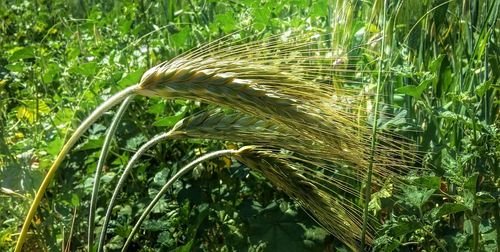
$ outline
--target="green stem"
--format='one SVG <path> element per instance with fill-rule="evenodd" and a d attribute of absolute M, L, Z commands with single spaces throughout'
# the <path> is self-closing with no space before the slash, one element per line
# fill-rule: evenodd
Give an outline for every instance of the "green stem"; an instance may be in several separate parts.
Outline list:
<path fill-rule="evenodd" d="M 99 187 L 102 170 L 109 151 L 109 147 L 114 136 L 118 125 L 123 115 L 131 101 L 132 101 L 135 96 L 131 95 L 124 100 L 121 105 L 113 119 L 113 120 L 106 134 L 105 140 L 103 144 L 97 165 L 94 178 L 94 183 L 92 192 L 91 199 L 89 214 L 88 240 L 88 251 L 92 250 L 93 239 L 94 237 L 95 217 L 95 213 Z"/>
<path fill-rule="evenodd" d="M 424 229 L 427 233 L 427 234 L 431 236 L 434 241 L 435 241 L 439 248 L 445 252 L 448 251 L 442 243 L 435 235 L 432 231 L 430 231 L 425 228 Z"/>
<path fill-rule="evenodd" d="M 160 199 L 166 192 L 169 187 L 174 183 L 182 176 L 193 168 L 200 163 L 210 159 L 222 156 L 229 155 L 234 155 L 240 152 L 244 147 L 243 147 L 238 150 L 221 150 L 212 152 L 204 155 L 196 159 L 190 163 L 179 170 L 161 189 L 150 203 L 146 208 L 141 215 L 139 219 L 134 226 L 125 243 L 122 249 L 122 252 L 127 251 L 127 247 L 128 247 L 133 237 L 138 230 L 140 226 L 145 219 Z"/>
<path fill-rule="evenodd" d="M 474 252 L 478 252 L 479 250 L 479 221 L 475 220 L 475 215 L 472 220 L 473 234 L 473 244 L 472 251 Z"/>
<path fill-rule="evenodd" d="M 104 113 L 112 107 L 136 91 L 139 87 L 138 84 L 129 87 L 119 92 L 103 103 L 88 116 L 80 125 L 62 148 L 51 167 L 44 178 L 37 192 L 24 221 L 23 226 L 17 241 L 15 252 L 21 252 L 22 248 L 27 236 L 28 230 L 38 207 L 48 186 L 52 180 L 55 173 L 62 162 L 65 156 L 85 131 Z"/>
<path fill-rule="evenodd" d="M 366 238 L 365 239 L 368 223 L 368 208 L 371 197 L 371 189 L 372 177 L 374 158 L 376 148 L 377 136 L 379 98 L 382 84 L 382 77 L 383 59 L 385 43 L 385 38 L 386 6 L 386 0 L 384 0 L 382 11 L 383 11 L 383 15 L 382 32 L 383 36 L 381 42 L 380 57 L 378 73 L 377 86 L 374 108 L 374 113 L 372 131 L 370 158 L 367 174 L 365 193 L 365 198 L 363 214 L 363 223 L 361 235 L 361 240 L 360 244 L 362 251 L 365 248 Z"/>
<path fill-rule="evenodd" d="M 101 232 L 99 240 L 98 249 L 99 252 L 102 252 L 103 250 L 108 225 L 111 218 L 112 210 L 119 193 L 124 184 L 127 177 L 130 172 L 135 164 L 144 153 L 157 143 L 166 139 L 171 135 L 172 131 L 171 131 L 157 135 L 147 142 L 141 146 L 138 150 L 129 161 L 119 180 L 119 181 L 114 191 L 111 199 L 108 205 Z"/>

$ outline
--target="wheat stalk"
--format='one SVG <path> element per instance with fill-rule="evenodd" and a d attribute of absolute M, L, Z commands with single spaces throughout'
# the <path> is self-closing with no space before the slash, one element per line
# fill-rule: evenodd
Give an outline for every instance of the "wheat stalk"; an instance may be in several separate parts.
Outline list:
<path fill-rule="evenodd" d="M 362 222 L 361 218 L 362 210 L 350 201 L 355 200 L 359 192 L 354 186 L 346 182 L 346 178 L 359 183 L 358 179 L 350 177 L 341 170 L 321 158 L 325 153 L 314 153 L 313 147 L 304 142 L 300 145 L 300 137 L 293 134 L 289 131 L 280 128 L 270 122 L 247 115 L 234 112 L 228 114 L 218 110 L 205 112 L 182 119 L 168 132 L 157 135 L 146 143 L 142 145 L 130 160 L 121 176 L 108 205 L 100 238 L 99 247 L 100 252 L 104 243 L 107 227 L 116 198 L 135 164 L 144 153 L 155 144 L 166 139 L 181 138 L 206 138 L 248 143 L 256 143 L 267 147 L 263 148 L 249 148 L 238 152 L 237 159 L 251 168 L 260 172 L 274 184 L 293 198 L 297 199 L 319 224 L 344 243 L 355 249 Z M 134 233 L 149 212 L 145 210 L 136 224 L 125 245 L 125 249 Z M 279 153 L 268 147 L 290 150 L 297 154 L 309 157 L 298 157 L 291 153 Z M 368 243 L 372 242 L 374 229 L 370 224 L 366 235 Z M 330 176 L 325 174 L 325 170 L 329 172 Z M 371 223 L 377 223 L 372 218 Z M 162 188 L 161 192 L 167 190 Z"/>
<path fill-rule="evenodd" d="M 321 160 L 342 167 L 347 164 L 350 169 L 344 168 L 340 174 L 354 176 L 354 181 L 360 181 L 366 174 L 366 168 L 372 155 L 370 145 L 371 131 L 369 126 L 360 122 L 359 109 L 364 98 L 358 98 L 356 88 L 343 88 L 343 86 L 355 86 L 359 84 L 349 79 L 353 75 L 349 60 L 344 53 L 337 53 L 326 47 L 329 42 L 316 34 L 307 33 L 295 35 L 285 34 L 274 35 L 260 41 L 247 42 L 229 37 L 216 41 L 163 63 L 147 71 L 143 76 L 139 84 L 130 87 L 112 97 L 92 113 L 80 126 L 63 147 L 38 190 L 24 223 L 15 251 L 20 251 L 26 236 L 29 225 L 48 185 L 58 167 L 69 150 L 88 127 L 109 108 L 130 95 L 134 94 L 167 98 L 185 98 L 203 101 L 232 108 L 259 119 L 264 119 L 279 129 L 274 131 L 286 136 L 290 142 L 280 142 L 280 139 L 271 139 L 274 133 L 270 132 L 267 145 L 290 149 L 302 155 L 302 159 L 312 156 L 310 163 L 315 163 Z M 408 169 L 408 165 L 395 158 L 401 153 L 414 158 L 404 141 L 394 140 L 389 132 L 377 136 L 380 143 L 374 151 L 373 181 L 382 181 L 387 177 L 397 177 L 401 170 Z"/>

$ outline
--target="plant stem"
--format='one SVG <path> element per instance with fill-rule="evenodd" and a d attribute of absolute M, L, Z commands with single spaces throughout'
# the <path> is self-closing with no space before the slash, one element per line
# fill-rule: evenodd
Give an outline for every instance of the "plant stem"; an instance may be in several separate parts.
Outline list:
<path fill-rule="evenodd" d="M 116 200 L 121 189 L 125 183 L 125 180 L 135 164 L 144 153 L 157 143 L 166 139 L 171 135 L 172 131 L 171 131 L 157 135 L 147 142 L 141 146 L 138 150 L 132 157 L 129 161 L 119 180 L 116 186 L 111 199 L 108 205 L 101 232 L 99 240 L 98 249 L 99 252 L 103 252 L 104 243 L 106 236 L 107 228 L 110 220 L 113 207 Z"/>
<path fill-rule="evenodd" d="M 123 115 L 131 101 L 132 101 L 135 96 L 131 95 L 124 100 L 121 105 L 113 119 L 111 124 L 107 132 L 101 151 L 95 172 L 93 189 L 92 191 L 90 207 L 89 214 L 88 239 L 88 251 L 92 250 L 93 239 L 94 237 L 95 213 L 99 187 L 102 170 L 109 151 L 109 147 L 114 136 L 118 125 Z"/>
<path fill-rule="evenodd" d="M 366 237 L 365 239 L 368 222 L 368 208 L 371 197 L 371 186 L 374 157 L 376 146 L 377 138 L 378 115 L 379 99 L 382 83 L 382 77 L 383 59 L 385 43 L 385 36 L 386 6 L 387 2 L 384 0 L 382 9 L 383 13 L 382 28 L 382 37 L 380 53 L 380 57 L 377 81 L 377 87 L 374 108 L 371 145 L 370 158 L 369 167 L 368 165 L 365 193 L 365 198 L 363 214 L 363 223 L 361 235 L 361 240 L 360 245 L 362 250 L 364 250 Z"/>
<path fill-rule="evenodd" d="M 51 167 L 44 178 L 37 192 L 24 221 L 22 229 L 17 241 L 15 252 L 21 252 L 24 243 L 26 239 L 28 230 L 32 220 L 38 207 L 49 184 L 52 180 L 55 173 L 62 162 L 65 156 L 85 131 L 105 112 L 117 104 L 137 90 L 139 87 L 138 83 L 125 89 L 114 95 L 103 103 L 88 116 L 80 125 L 62 148 Z"/>
<path fill-rule="evenodd" d="M 122 252 L 126 251 L 126 250 L 132 239 L 134 235 L 138 230 L 140 226 L 150 212 L 153 208 L 170 186 L 174 183 L 182 176 L 193 168 L 200 163 L 210 159 L 222 156 L 229 155 L 233 155 L 239 153 L 243 147 L 238 150 L 221 150 L 212 152 L 204 155 L 196 159 L 187 165 L 182 168 L 165 184 L 146 208 L 141 215 L 139 219 L 134 226 L 125 243 L 122 249 Z"/>

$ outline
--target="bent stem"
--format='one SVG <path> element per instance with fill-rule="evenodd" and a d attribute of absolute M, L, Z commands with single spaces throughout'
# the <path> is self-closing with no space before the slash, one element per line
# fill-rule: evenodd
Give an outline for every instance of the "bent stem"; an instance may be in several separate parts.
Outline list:
<path fill-rule="evenodd" d="M 17 241 L 15 252 L 21 252 L 24 243 L 26 239 L 28 230 L 32 220 L 44 194 L 55 173 L 69 151 L 81 136 L 101 115 L 114 106 L 133 93 L 139 88 L 138 83 L 121 91 L 111 97 L 92 112 L 80 125 L 71 136 L 70 138 L 62 148 L 51 167 L 44 178 L 37 192 L 24 221 L 23 226 Z"/>
<path fill-rule="evenodd" d="M 108 205 L 102 229 L 99 240 L 98 249 L 99 252 L 103 251 L 104 242 L 106 237 L 107 228 L 110 220 L 113 207 L 119 193 L 124 184 L 127 177 L 130 172 L 135 164 L 143 154 L 153 146 L 159 142 L 165 140 L 170 136 L 171 136 L 173 131 L 168 132 L 157 135 L 147 142 L 141 146 L 137 152 L 133 156 L 128 163 L 120 178 L 118 183 L 114 191 L 111 199 Z"/>
<path fill-rule="evenodd" d="M 93 244 L 95 222 L 95 212 L 98 196 L 97 194 L 99 189 L 100 179 L 103 167 L 109 151 L 109 147 L 111 143 L 112 139 L 115 134 L 118 125 L 122 117 L 128 106 L 133 99 L 135 95 L 130 95 L 123 101 L 120 107 L 116 113 L 108 130 L 106 134 L 105 140 L 102 147 L 101 152 L 96 169 L 94 179 L 94 183 L 92 192 L 91 199 L 89 214 L 88 240 L 88 249 L 90 252 Z"/>
<path fill-rule="evenodd" d="M 161 189 L 156 195 L 155 197 L 146 208 L 141 215 L 139 219 L 134 226 L 125 243 L 121 251 L 124 252 L 130 244 L 133 237 L 138 230 L 140 226 L 145 219 L 149 214 L 160 199 L 166 192 L 169 187 L 178 180 L 178 179 L 200 163 L 210 159 L 222 156 L 229 155 L 233 155 L 238 154 L 242 150 L 249 147 L 243 147 L 238 150 L 221 150 L 212 152 L 204 155 L 196 159 L 190 163 L 179 170 Z"/>

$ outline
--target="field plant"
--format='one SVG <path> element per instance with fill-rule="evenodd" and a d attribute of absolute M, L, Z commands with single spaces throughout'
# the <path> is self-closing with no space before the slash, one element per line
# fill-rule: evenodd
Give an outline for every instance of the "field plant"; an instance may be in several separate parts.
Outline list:
<path fill-rule="evenodd" d="M 6 1 L 0 3 L 0 251 L 15 251 L 349 251 L 500 251 L 500 139 L 499 126 L 500 24 L 498 16 L 500 2 L 492 0 L 356 1 L 330 0 L 302 1 L 219 1 L 201 0 L 179 1 Z"/>

